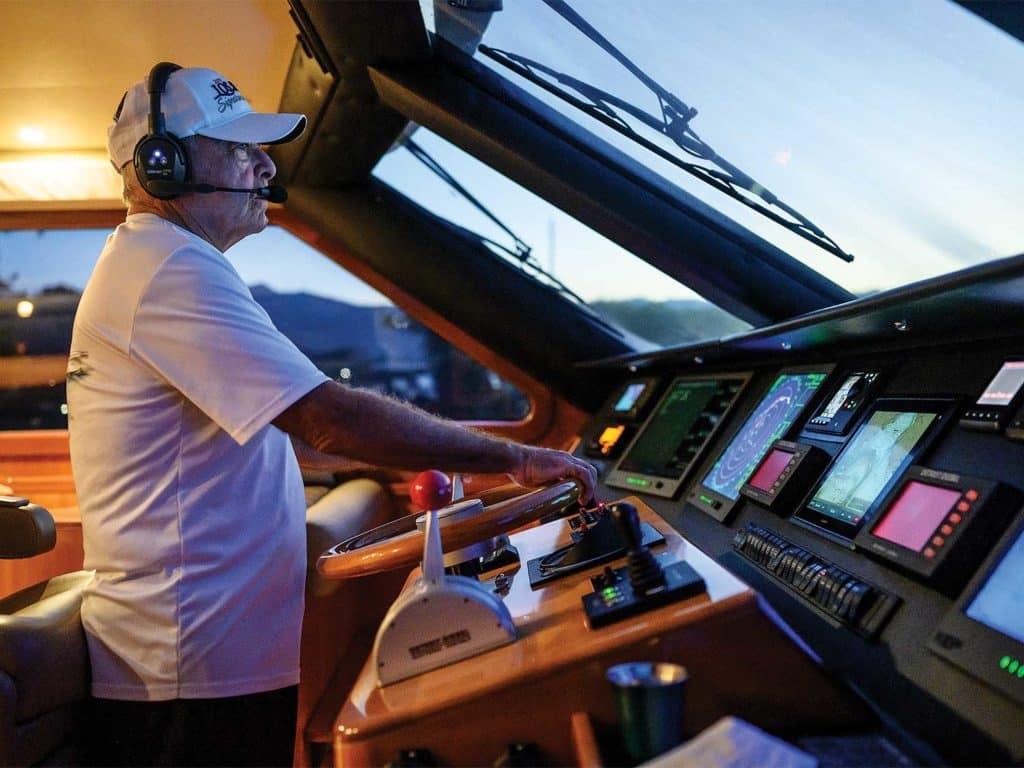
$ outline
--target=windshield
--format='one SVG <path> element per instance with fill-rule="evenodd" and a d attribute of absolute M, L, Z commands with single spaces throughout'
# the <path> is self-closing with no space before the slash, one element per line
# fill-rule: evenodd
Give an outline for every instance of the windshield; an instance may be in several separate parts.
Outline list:
<path fill-rule="evenodd" d="M 603 319 L 630 332 L 655 346 L 668 346 L 718 337 L 747 329 L 751 326 L 707 301 L 699 295 L 422 126 L 412 134 L 413 141 L 499 221 L 494 221 L 416 158 L 405 146 L 397 146 L 377 164 L 372 174 L 437 215 L 497 244 L 495 254 L 517 264 L 515 235 L 520 241 L 520 249 L 529 247 L 534 269 L 527 271 L 543 283 L 564 286 L 568 295 L 579 298 Z"/>
<path fill-rule="evenodd" d="M 814 2 L 807 0 L 650 0 L 638 4 L 609 0 L 571 0 L 571 7 L 651 80 L 698 112 L 689 125 L 718 153 L 813 222 L 856 260 L 848 263 L 699 180 L 481 52 L 475 59 L 671 181 L 855 294 L 862 295 L 1023 251 L 1016 210 L 1024 194 L 1024 155 L 1018 135 L 1024 114 L 1019 75 L 1024 69 L 1024 47 L 1017 40 L 955 4 L 930 0 Z M 492 16 L 482 38 L 483 45 L 516 54 L 605 91 L 651 115 L 661 115 L 660 99 L 641 79 L 541 0 L 518 0 Z M 665 136 L 613 106 L 638 134 L 684 159 L 693 160 Z"/>

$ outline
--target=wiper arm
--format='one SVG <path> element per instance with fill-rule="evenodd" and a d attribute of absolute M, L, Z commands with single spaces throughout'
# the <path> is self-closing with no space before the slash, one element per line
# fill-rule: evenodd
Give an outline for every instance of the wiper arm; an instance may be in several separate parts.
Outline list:
<path fill-rule="evenodd" d="M 545 285 L 573 301 L 579 306 L 594 320 L 604 327 L 621 336 L 621 330 L 610 324 L 590 307 L 586 301 L 539 264 L 532 253 L 532 248 L 518 236 L 453 176 L 434 158 L 407 135 L 401 143 L 411 154 L 512 238 L 514 245 L 513 249 L 477 233 L 473 233 L 482 243 L 495 250 L 503 252 L 519 263 L 521 270 L 534 280 Z"/>
<path fill-rule="evenodd" d="M 836 242 L 805 216 L 784 202 L 746 173 L 723 158 L 694 131 L 689 122 L 697 115 L 697 110 L 666 90 L 639 69 L 562 0 L 542 0 L 621 63 L 658 97 L 662 113 L 660 117 L 597 87 L 523 56 L 481 44 L 477 50 L 643 146 L 677 167 L 693 175 L 843 260 L 851 263 L 854 257 L 840 248 Z M 613 107 L 666 136 L 687 153 L 717 167 L 711 168 L 684 160 L 636 132 Z M 571 89 L 585 99 L 573 95 L 566 88 Z M 769 206 L 784 212 L 785 217 Z M 557 87 L 551 79 L 565 87 Z"/>

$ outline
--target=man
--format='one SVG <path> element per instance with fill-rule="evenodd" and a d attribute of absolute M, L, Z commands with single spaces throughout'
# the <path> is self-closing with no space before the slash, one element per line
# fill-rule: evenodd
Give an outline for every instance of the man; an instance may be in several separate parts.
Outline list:
<path fill-rule="evenodd" d="M 67 372 L 72 462 L 82 518 L 86 567 L 97 571 L 83 599 L 82 613 L 92 664 L 99 760 L 127 764 L 288 764 L 291 759 L 305 567 L 304 502 L 300 464 L 323 469 L 351 461 L 414 470 L 437 466 L 456 471 L 509 474 L 525 486 L 571 477 L 592 495 L 594 468 L 563 452 L 523 446 L 471 431 L 375 393 L 341 386 L 330 380 L 277 331 L 222 252 L 267 225 L 266 200 L 255 192 L 208 191 L 217 188 L 252 190 L 267 187 L 277 168 L 260 145 L 289 141 L 302 133 L 304 116 L 255 114 L 233 84 L 212 70 L 159 65 L 152 73 L 154 100 L 143 81 L 129 89 L 107 134 L 110 159 L 122 175 L 129 215 L 110 237 L 80 301 Z M 166 182 L 155 164 L 180 149 L 183 173 Z"/>

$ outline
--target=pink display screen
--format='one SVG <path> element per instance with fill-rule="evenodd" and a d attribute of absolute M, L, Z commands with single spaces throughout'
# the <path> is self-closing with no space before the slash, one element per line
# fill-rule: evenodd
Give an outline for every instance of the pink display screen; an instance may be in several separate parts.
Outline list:
<path fill-rule="evenodd" d="M 770 491 L 773 485 L 795 454 L 779 449 L 774 449 L 766 457 L 748 483 L 756 488 L 765 491 Z"/>
<path fill-rule="evenodd" d="M 919 552 L 929 540 L 938 526 L 961 497 L 961 491 L 931 485 L 913 480 L 907 484 L 881 520 L 871 533 L 877 537 L 891 541 L 908 549 Z"/>

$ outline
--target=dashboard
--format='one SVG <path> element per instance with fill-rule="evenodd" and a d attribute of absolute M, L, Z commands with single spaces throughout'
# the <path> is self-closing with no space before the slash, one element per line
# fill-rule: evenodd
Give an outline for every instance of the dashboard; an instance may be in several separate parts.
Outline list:
<path fill-rule="evenodd" d="M 583 433 L 577 452 L 599 466 L 603 499 L 636 494 L 687 539 L 750 585 L 815 658 L 868 702 L 913 758 L 925 763 L 998 764 L 1024 761 L 1024 426 L 1024 338 L 1000 321 L 999 312 L 979 313 L 976 300 L 1007 288 L 994 272 L 952 285 L 937 282 L 902 296 L 868 299 L 833 314 L 734 339 L 715 348 L 697 347 L 599 363 L 623 371 L 622 379 Z M 935 327 L 910 341 L 876 322 L 880 316 L 921 318 Z M 1009 283 L 1019 279 L 1022 264 L 1013 261 Z"/>

